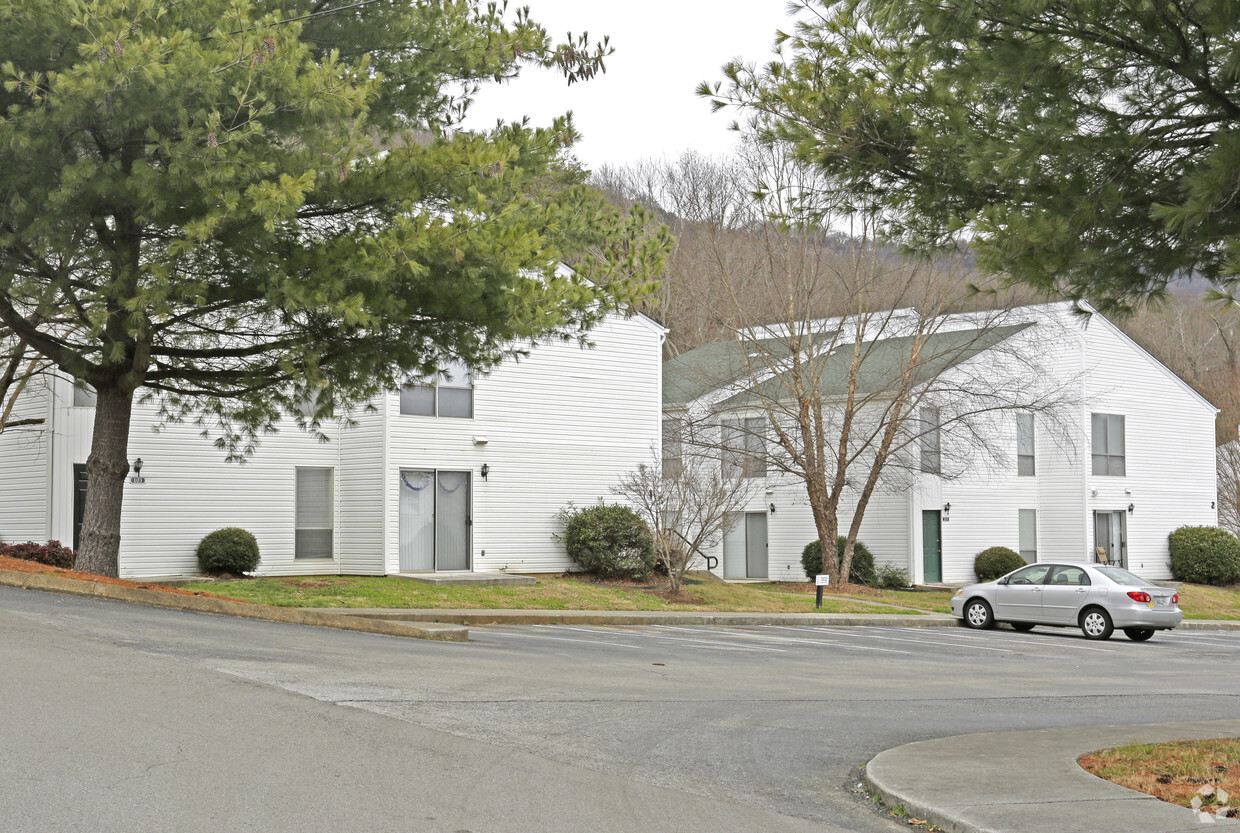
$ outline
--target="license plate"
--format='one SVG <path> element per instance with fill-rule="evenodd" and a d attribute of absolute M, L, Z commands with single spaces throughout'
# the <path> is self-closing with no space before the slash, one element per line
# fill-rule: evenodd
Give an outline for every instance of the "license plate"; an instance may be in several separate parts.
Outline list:
<path fill-rule="evenodd" d="M 1159 605 L 1164 606 L 1168 604 L 1170 597 L 1166 595 L 1159 595 L 1154 597 L 1155 602 Z M 1153 607 L 1153 603 L 1149 606 Z"/>

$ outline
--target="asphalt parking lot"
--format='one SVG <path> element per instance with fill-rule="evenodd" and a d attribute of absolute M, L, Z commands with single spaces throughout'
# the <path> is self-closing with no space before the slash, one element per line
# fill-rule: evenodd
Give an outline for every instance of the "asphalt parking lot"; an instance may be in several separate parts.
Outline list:
<path fill-rule="evenodd" d="M 494 801 L 522 802 L 522 813 L 543 812 L 536 829 L 581 829 L 588 810 L 590 829 L 766 830 L 885 831 L 909 828 L 877 814 L 855 789 L 859 767 L 881 751 L 913 741 L 979 732 L 1233 718 L 1240 713 L 1240 631 L 1174 631 L 1137 644 L 1120 635 L 1100 644 L 1060 629 L 970 631 L 962 628 L 473 626 L 468 644 L 442 643 L 163 610 L 0 587 L 0 692 L 10 711 L 0 717 L 0 763 L 9 771 L 29 771 L 33 743 L 39 768 L 0 791 L 0 811 L 29 811 L 40 773 L 132 772 L 132 778 L 100 781 L 96 791 L 120 808 L 152 808 L 165 778 L 177 807 L 187 806 L 183 784 L 248 744 L 259 747 L 261 779 L 245 771 L 246 790 L 220 790 L 229 799 L 176 829 L 283 829 L 242 824 L 272 807 L 307 830 L 347 831 L 352 800 L 371 817 L 396 818 L 413 806 L 437 805 L 437 821 L 421 825 L 428 831 L 535 829 L 524 815 L 507 822 Z M 82 742 L 101 727 L 84 719 L 109 714 L 167 752 L 168 765 L 147 770 L 145 748 Z M 23 829 L 102 829 L 90 815 L 74 827 L 34 815 Z M 206 728 L 222 720 L 230 730 L 214 747 L 199 744 Z M 299 772 L 307 767 L 351 791 L 323 789 Z M 270 746 L 285 726 L 303 727 L 288 748 Z M 121 691 L 95 712 L 85 709 L 104 687 Z M 369 830 L 416 829 L 384 821 Z M 166 820 L 151 810 L 149 830 Z"/>

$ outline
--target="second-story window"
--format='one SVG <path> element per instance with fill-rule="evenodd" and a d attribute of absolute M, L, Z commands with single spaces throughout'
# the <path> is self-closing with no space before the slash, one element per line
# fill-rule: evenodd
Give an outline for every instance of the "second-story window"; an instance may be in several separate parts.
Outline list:
<path fill-rule="evenodd" d="M 941 416 L 939 407 L 925 406 L 920 409 L 920 468 L 923 473 L 941 474 L 941 439 L 940 434 Z"/>
<path fill-rule="evenodd" d="M 683 424 L 680 419 L 666 418 L 662 421 L 662 472 L 664 477 L 677 477 L 683 472 L 682 453 L 683 440 L 682 436 Z"/>
<path fill-rule="evenodd" d="M 1035 462 L 1034 419 L 1033 413 L 1018 413 L 1016 417 L 1017 425 L 1017 448 L 1018 476 L 1034 476 L 1036 471 Z"/>
<path fill-rule="evenodd" d="M 764 419 L 760 417 L 750 418 L 725 420 L 722 425 L 722 438 L 723 452 L 722 456 L 723 472 L 725 477 L 734 477 L 738 468 L 744 478 L 764 476 L 766 472 L 763 435 Z"/>
<path fill-rule="evenodd" d="M 1093 413 L 1091 417 L 1092 439 L 1092 474 L 1097 475 L 1122 476 L 1126 475 L 1125 442 L 1125 417 L 1122 415 Z"/>
<path fill-rule="evenodd" d="M 400 414 L 412 415 L 466 418 L 473 418 L 473 400 L 472 377 L 467 367 L 460 362 L 452 362 L 441 368 L 433 383 L 424 380 L 409 383 L 402 387 L 400 394 Z"/>

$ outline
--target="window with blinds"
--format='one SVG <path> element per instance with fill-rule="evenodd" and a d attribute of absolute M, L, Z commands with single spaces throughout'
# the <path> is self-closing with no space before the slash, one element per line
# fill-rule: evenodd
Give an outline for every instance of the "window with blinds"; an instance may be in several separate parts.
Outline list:
<path fill-rule="evenodd" d="M 333 494 L 334 469 L 330 467 L 295 467 L 295 559 L 333 558 L 334 509 Z"/>
<path fill-rule="evenodd" d="M 1032 563 L 1037 561 L 1037 525 L 1035 509 L 1018 509 L 1018 525 L 1019 553 L 1026 562 Z"/>

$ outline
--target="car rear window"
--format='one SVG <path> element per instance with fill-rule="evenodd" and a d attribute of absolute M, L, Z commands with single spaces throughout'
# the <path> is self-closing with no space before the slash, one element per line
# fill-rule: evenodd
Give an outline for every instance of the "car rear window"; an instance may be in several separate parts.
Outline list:
<path fill-rule="evenodd" d="M 1095 566 L 1097 570 L 1118 584 L 1125 585 L 1144 585 L 1150 582 L 1122 568 L 1111 566 Z"/>

